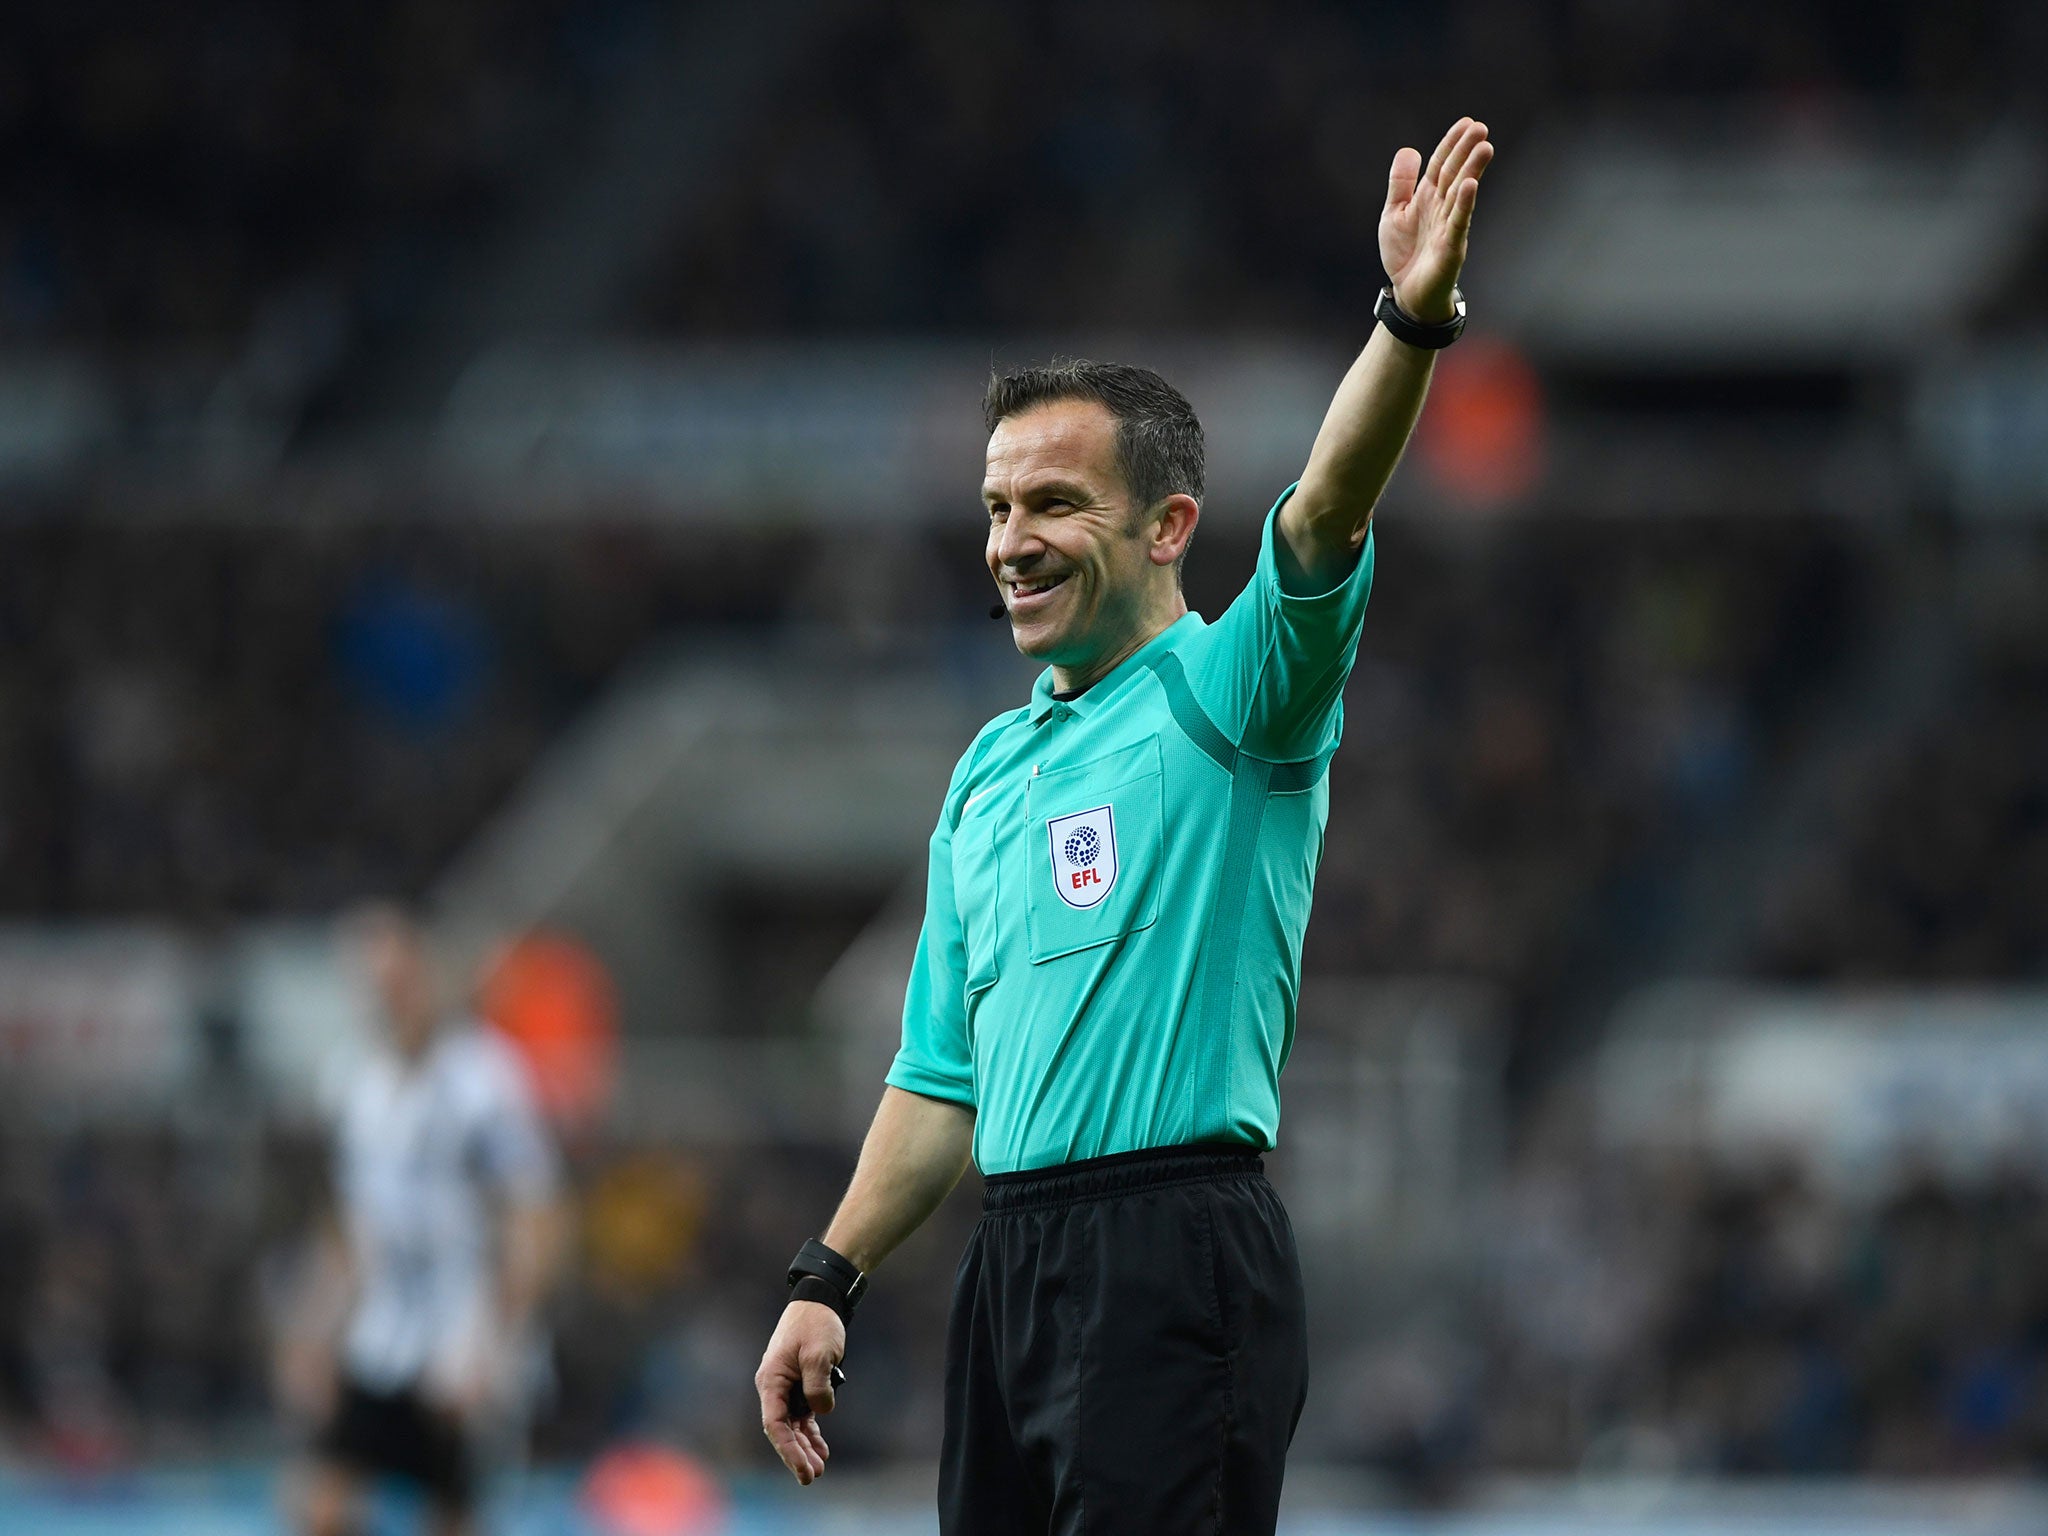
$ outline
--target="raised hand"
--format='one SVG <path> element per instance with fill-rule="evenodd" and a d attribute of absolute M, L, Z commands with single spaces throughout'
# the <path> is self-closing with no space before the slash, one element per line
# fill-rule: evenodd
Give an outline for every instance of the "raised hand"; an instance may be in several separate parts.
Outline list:
<path fill-rule="evenodd" d="M 1397 152 L 1390 172 L 1388 198 L 1378 226 L 1381 259 L 1402 311 L 1425 324 L 1448 321 L 1454 313 L 1452 293 L 1463 265 L 1479 181 L 1494 155 L 1486 126 L 1468 117 L 1459 119 L 1440 142 L 1425 168 L 1418 150 L 1405 146 Z"/>

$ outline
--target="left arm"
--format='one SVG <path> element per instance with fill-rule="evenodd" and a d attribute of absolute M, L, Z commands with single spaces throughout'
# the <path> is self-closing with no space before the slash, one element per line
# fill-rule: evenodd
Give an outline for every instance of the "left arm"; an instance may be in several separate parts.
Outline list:
<path fill-rule="evenodd" d="M 525 1354 L 569 1251 L 568 1208 L 560 1199 L 520 1196 L 504 1203 L 499 1219 L 499 1238 L 489 1308 L 452 1337 L 429 1369 L 426 1394 L 467 1422 L 487 1419 L 518 1405 L 524 1390 Z"/>
<path fill-rule="evenodd" d="M 528 1199 L 508 1205 L 500 1250 L 496 1294 L 499 1323 L 514 1337 L 533 1322 L 549 1297 L 565 1265 L 569 1247 L 569 1212 L 560 1198 Z"/>
<path fill-rule="evenodd" d="M 1321 591 L 1338 583 L 1351 568 L 1366 537 L 1374 509 L 1397 464 L 1420 413 L 1433 368 L 1434 353 L 1407 345 L 1379 327 L 1338 387 L 1297 489 L 1279 515 L 1280 545 L 1291 558 L 1306 590 Z M 1418 151 L 1403 147 L 1394 158 L 1379 234 L 1382 261 L 1403 312 L 1426 324 L 1447 321 L 1453 313 L 1452 294 L 1464 262 L 1478 182 L 1494 155 L 1485 125 L 1466 118 L 1454 125 L 1424 168 Z"/>
<path fill-rule="evenodd" d="M 493 1048 L 480 1075 L 477 1128 L 482 1177 L 488 1184 L 496 1220 L 495 1254 L 487 1299 L 446 1342 L 428 1374 L 427 1391 L 467 1420 L 490 1416 L 519 1403 L 526 1351 L 571 1248 L 571 1212 L 564 1193 L 559 1160 L 524 1075 L 508 1045 Z"/>
<path fill-rule="evenodd" d="M 357 1287 L 357 1273 L 350 1245 L 337 1212 L 324 1212 L 310 1241 L 276 1344 L 273 1361 L 275 1390 L 283 1406 L 309 1423 L 319 1423 L 331 1413 L 339 1387 L 339 1357 Z"/>

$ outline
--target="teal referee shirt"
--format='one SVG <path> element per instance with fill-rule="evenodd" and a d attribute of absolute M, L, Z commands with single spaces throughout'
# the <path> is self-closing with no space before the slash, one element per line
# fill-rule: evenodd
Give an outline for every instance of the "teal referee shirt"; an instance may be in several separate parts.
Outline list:
<path fill-rule="evenodd" d="M 1070 703 L 1053 699 L 1050 669 L 1039 677 L 1029 705 L 985 725 L 955 769 L 931 843 L 926 912 L 906 997 L 902 1045 L 886 1081 L 897 1088 L 975 1108 L 974 1159 L 985 1175 L 1039 1168 L 1090 1157 L 1207 1140 L 1272 1146 L 1279 1126 L 1278 1078 L 1292 1046 L 1301 952 L 1328 813 L 1327 766 L 1341 736 L 1343 687 L 1355 654 L 1374 569 L 1370 534 L 1351 574 L 1331 591 L 1302 596 L 1284 590 L 1275 556 L 1276 519 L 1292 488 L 1268 514 L 1254 578 L 1214 625 L 1189 612 Z"/>

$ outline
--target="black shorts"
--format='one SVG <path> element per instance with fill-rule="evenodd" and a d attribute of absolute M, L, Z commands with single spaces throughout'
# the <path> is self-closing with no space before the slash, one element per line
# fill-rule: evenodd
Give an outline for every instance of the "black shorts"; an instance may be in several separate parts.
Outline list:
<path fill-rule="evenodd" d="M 467 1511 L 473 1503 L 476 1475 L 470 1446 L 453 1414 L 427 1404 L 416 1392 L 405 1390 L 388 1393 L 372 1391 L 351 1380 L 343 1384 L 336 1410 L 313 1444 L 316 1456 L 366 1474 L 395 1476 L 418 1485 L 437 1508 L 455 1512 Z"/>
<path fill-rule="evenodd" d="M 1306 1395 L 1307 1355 L 1302 1284 L 1291 1224 L 1255 1153 L 1204 1146 L 1133 1153 L 988 1179 L 983 1213 L 959 1266 L 949 1325 L 945 1431 L 939 1482 L 940 1526 L 946 1536 L 1119 1536 L 1271 1533 L 1276 1523 L 1285 1456 Z"/>

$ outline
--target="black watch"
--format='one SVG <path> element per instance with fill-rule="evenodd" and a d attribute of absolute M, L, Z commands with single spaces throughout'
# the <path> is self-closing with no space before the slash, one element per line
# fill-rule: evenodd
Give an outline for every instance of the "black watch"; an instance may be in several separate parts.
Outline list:
<path fill-rule="evenodd" d="M 1400 308 L 1392 284 L 1382 289 L 1374 307 L 1374 318 L 1398 340 L 1421 349 L 1438 350 L 1448 346 L 1458 339 L 1466 325 L 1467 311 L 1463 293 L 1454 285 L 1452 296 L 1454 307 L 1453 319 L 1439 323 L 1425 323 L 1414 319 Z"/>
<path fill-rule="evenodd" d="M 846 1258 L 817 1239 L 809 1239 L 802 1245 L 787 1272 L 791 1300 L 816 1301 L 831 1307 L 849 1324 L 868 1285 L 868 1276 Z"/>

